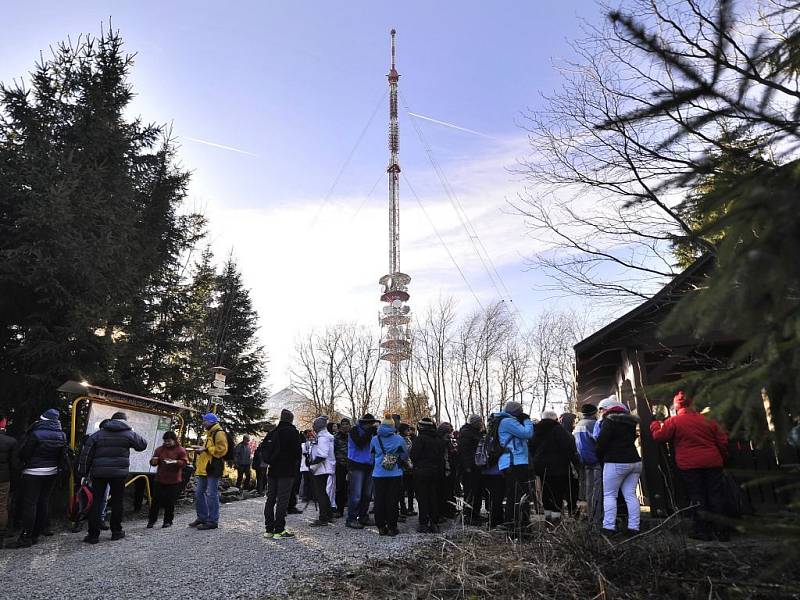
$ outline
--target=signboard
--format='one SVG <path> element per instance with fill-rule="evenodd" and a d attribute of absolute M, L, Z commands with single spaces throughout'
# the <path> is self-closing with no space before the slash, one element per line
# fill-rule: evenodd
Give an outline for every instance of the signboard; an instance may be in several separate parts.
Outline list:
<path fill-rule="evenodd" d="M 133 430 L 147 441 L 148 447 L 142 452 L 130 451 L 130 473 L 152 473 L 156 472 L 156 467 L 150 466 L 149 461 L 155 449 L 163 443 L 162 437 L 164 433 L 169 430 L 172 422 L 171 417 L 136 410 L 128 407 L 123 409 L 93 400 L 91 403 L 87 425 L 86 433 L 91 434 L 97 431 L 102 421 L 110 418 L 115 412 L 122 411 L 128 416 L 127 423 Z"/>

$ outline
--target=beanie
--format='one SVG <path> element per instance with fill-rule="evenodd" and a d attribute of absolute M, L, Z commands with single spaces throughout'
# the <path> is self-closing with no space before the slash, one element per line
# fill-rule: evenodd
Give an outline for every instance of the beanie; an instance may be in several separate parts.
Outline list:
<path fill-rule="evenodd" d="M 672 400 L 676 409 L 686 408 L 692 405 L 692 400 L 683 390 L 679 390 Z"/>
<path fill-rule="evenodd" d="M 613 405 L 618 403 L 616 395 L 612 395 L 607 397 L 600 401 L 598 405 L 598 409 L 605 410 L 609 408 Z"/>
<path fill-rule="evenodd" d="M 57 420 L 60 418 L 60 414 L 58 410 L 53 408 L 47 410 L 42 414 L 40 418 L 46 420 Z"/>
<path fill-rule="evenodd" d="M 418 420 L 418 429 L 421 431 L 434 431 L 436 428 L 435 424 L 431 418 L 426 417 Z"/>
<path fill-rule="evenodd" d="M 555 411 L 550 410 L 546 410 L 542 412 L 540 416 L 541 420 L 557 420 L 558 416 Z"/>
<path fill-rule="evenodd" d="M 293 413 L 289 410 L 285 408 L 281 410 L 279 421 L 281 422 L 292 423 L 294 418 Z"/>
<path fill-rule="evenodd" d="M 218 416 L 212 413 L 207 413 L 202 416 L 202 419 L 204 422 L 217 423 L 219 422 Z"/>
<path fill-rule="evenodd" d="M 381 422 L 381 426 L 385 426 L 390 427 L 395 430 L 395 423 L 394 419 L 390 417 L 385 417 Z"/>
<path fill-rule="evenodd" d="M 595 405 L 588 403 L 584 404 L 580 407 L 580 411 L 583 416 L 588 417 L 596 414 L 598 409 Z"/>
<path fill-rule="evenodd" d="M 517 415 L 523 412 L 523 408 L 521 403 L 511 400 L 506 403 L 504 410 L 507 413 L 513 415 Z"/>
<path fill-rule="evenodd" d="M 328 417 L 323 415 L 324 416 L 320 416 L 313 420 L 312 425 L 315 432 L 319 432 L 326 428 L 328 423 Z"/>
<path fill-rule="evenodd" d="M 376 423 L 381 422 L 371 414 L 366 412 L 359 420 L 359 424 L 363 425 L 367 425 Z"/>
<path fill-rule="evenodd" d="M 115 412 L 110 419 L 117 420 L 127 421 L 127 414 L 121 411 L 117 411 L 119 412 Z"/>
<path fill-rule="evenodd" d="M 468 420 L 468 424 L 474 426 L 480 426 L 482 422 L 482 418 L 478 415 L 474 414 L 469 416 Z"/>

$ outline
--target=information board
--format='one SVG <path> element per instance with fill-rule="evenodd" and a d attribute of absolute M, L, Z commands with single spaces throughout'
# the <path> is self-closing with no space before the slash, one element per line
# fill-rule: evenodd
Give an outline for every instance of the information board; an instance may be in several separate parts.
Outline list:
<path fill-rule="evenodd" d="M 93 400 L 90 409 L 86 433 L 91 434 L 97 431 L 102 421 L 110 418 L 115 413 L 122 410 L 127 416 L 127 423 L 133 430 L 147 441 L 147 447 L 143 452 L 130 451 L 130 473 L 152 473 L 156 472 L 156 467 L 150 466 L 149 461 L 157 447 L 161 445 L 163 433 L 169 430 L 172 422 L 171 417 L 140 411 L 130 408 L 123 409 Z"/>

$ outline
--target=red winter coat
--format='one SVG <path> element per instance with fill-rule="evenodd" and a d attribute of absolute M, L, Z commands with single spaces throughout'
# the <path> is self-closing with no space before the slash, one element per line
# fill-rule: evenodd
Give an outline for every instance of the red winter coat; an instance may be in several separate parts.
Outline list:
<path fill-rule="evenodd" d="M 728 439 L 726 433 L 720 429 L 716 422 L 696 412 L 681 408 L 674 417 L 669 418 L 662 422 L 655 420 L 651 422 L 650 429 L 653 439 L 657 442 L 673 442 L 677 467 L 682 470 L 706 468 L 718 468 L 722 466 L 728 451 Z"/>

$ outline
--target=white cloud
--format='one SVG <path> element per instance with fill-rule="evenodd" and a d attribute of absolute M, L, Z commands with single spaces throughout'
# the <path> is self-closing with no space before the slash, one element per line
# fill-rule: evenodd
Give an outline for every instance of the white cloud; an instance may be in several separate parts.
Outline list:
<path fill-rule="evenodd" d="M 262 338 L 270 357 L 270 385 L 274 392 L 289 384 L 288 372 L 296 337 L 312 328 L 321 328 L 330 323 L 352 320 L 376 326 L 380 308 L 378 278 L 388 271 L 388 203 L 376 193 L 367 202 L 363 196 L 333 198 L 315 220 L 320 202 L 301 201 L 255 209 L 233 209 L 214 199 L 208 200 L 206 212 L 210 222 L 211 234 L 217 256 L 225 256 L 233 248 L 260 317 Z M 457 168 L 444 167 L 451 184 L 458 192 L 458 199 L 497 268 L 523 264 L 521 256 L 531 253 L 533 241 L 525 235 L 523 219 L 509 213 L 506 199 L 517 192 L 519 185 L 506 170 L 520 154 L 525 140 L 515 140 L 493 145 L 490 154 L 459 163 Z M 442 294 L 460 297 L 462 308 L 475 301 L 410 191 L 401 185 L 401 269 L 412 276 L 410 305 L 418 313 Z M 497 296 L 453 207 L 432 173 L 413 175 L 411 181 L 443 239 L 479 297 L 485 302 Z"/>

